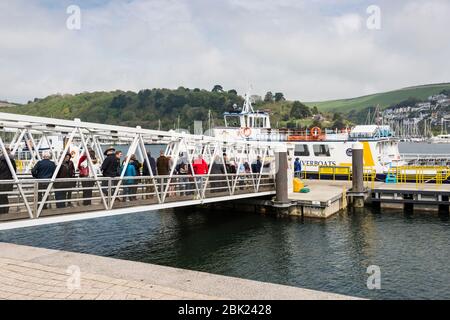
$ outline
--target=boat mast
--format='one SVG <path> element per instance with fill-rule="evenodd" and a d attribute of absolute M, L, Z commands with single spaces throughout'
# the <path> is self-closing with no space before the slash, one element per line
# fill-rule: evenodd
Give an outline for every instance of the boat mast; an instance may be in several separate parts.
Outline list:
<path fill-rule="evenodd" d="M 249 113 L 254 112 L 254 110 L 251 101 L 250 95 L 250 91 L 248 91 L 245 95 L 245 100 L 243 108 L 241 113 Z"/>

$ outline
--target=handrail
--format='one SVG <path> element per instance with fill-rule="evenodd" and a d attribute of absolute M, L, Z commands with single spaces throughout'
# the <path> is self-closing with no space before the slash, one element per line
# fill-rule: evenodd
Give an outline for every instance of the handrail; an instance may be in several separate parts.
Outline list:
<path fill-rule="evenodd" d="M 321 176 L 324 175 L 332 175 L 334 181 L 336 178 L 336 176 L 346 176 L 350 182 L 351 176 L 351 167 L 345 166 L 319 166 L 318 172 L 319 178 L 319 180 L 321 180 Z"/>
<path fill-rule="evenodd" d="M 133 176 L 115 177 L 58 178 L 54 181 L 48 197 L 43 204 L 41 199 L 48 185 L 52 183 L 52 179 L 41 179 L 29 178 L 14 180 L 0 180 L 0 220 L 23 218 L 27 215 L 31 218 L 38 218 L 38 208 L 42 205 L 45 214 L 60 214 L 82 212 L 89 210 L 108 210 L 134 204 L 141 206 L 162 205 L 167 204 L 168 208 L 172 202 L 199 200 L 201 204 L 203 200 L 217 198 L 230 197 L 248 194 L 257 194 L 261 192 L 275 192 L 275 175 L 270 173 L 247 173 L 243 172 L 230 174 L 188 175 Z M 53 208 L 48 208 L 55 205 L 60 212 L 54 212 Z M 65 204 L 77 204 L 77 206 L 68 208 Z M 164 194 L 160 201 L 157 193 Z M 25 205 L 26 201 L 30 206 L 30 212 Z M 106 197 L 106 207 L 101 200 Z M 22 192 L 17 189 L 20 185 Z M 67 194 L 71 194 L 69 199 Z"/>

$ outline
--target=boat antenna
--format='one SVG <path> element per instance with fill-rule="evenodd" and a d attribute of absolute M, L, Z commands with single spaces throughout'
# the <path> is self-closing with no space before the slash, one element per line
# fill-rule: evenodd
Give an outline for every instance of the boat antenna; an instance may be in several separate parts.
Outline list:
<path fill-rule="evenodd" d="M 243 108 L 241 113 L 247 113 L 254 112 L 254 110 L 251 102 L 250 91 L 250 87 L 249 89 L 245 95 L 244 98 L 245 100 Z"/>

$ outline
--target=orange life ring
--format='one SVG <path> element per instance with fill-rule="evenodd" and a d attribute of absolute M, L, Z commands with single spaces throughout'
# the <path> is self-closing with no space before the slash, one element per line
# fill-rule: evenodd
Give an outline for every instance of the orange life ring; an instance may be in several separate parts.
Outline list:
<path fill-rule="evenodd" d="M 318 138 L 321 134 L 321 129 L 319 127 L 315 127 L 311 129 L 311 134 L 313 138 Z"/>
<path fill-rule="evenodd" d="M 241 135 L 247 137 L 247 138 L 250 137 L 251 133 L 251 129 L 248 127 L 244 128 L 241 128 Z"/>

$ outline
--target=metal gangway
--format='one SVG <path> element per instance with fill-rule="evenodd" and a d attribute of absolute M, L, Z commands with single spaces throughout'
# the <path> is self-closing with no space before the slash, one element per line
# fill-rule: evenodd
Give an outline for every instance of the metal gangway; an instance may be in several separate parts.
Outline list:
<path fill-rule="evenodd" d="M 16 173 L 10 157 L 5 157 L 13 180 L 0 180 L 0 194 L 5 202 L 5 195 L 8 203 L 0 203 L 0 221 L 6 221 L 25 218 L 34 219 L 57 215 L 68 215 L 76 213 L 101 212 L 106 215 L 117 209 L 128 211 L 139 211 L 155 210 L 265 196 L 275 195 L 275 150 L 281 146 L 276 143 L 261 142 L 219 138 L 172 131 L 162 131 L 145 129 L 85 122 L 78 119 L 68 120 L 0 113 L 0 150 L 3 155 L 8 154 L 7 146 L 13 157 L 25 140 L 32 159 L 22 168 L 22 173 Z M 145 149 L 149 145 L 165 145 L 164 155 L 171 158 L 170 171 L 168 175 L 157 175 L 150 169 L 150 175 L 131 177 L 124 175 L 131 155 L 135 155 L 151 168 L 150 160 Z M 119 176 L 113 178 L 100 176 L 88 151 L 93 150 L 100 161 L 104 161 L 102 144 L 114 146 L 121 145 L 129 146 L 123 166 Z M 91 176 L 87 178 L 57 179 L 57 175 L 65 156 L 73 145 L 78 145 L 86 154 Z M 64 136 L 65 142 L 63 150 L 50 149 L 56 169 L 50 179 L 34 179 L 28 174 L 29 170 L 42 157 L 38 148 L 44 144 L 50 145 L 49 136 Z M 208 164 L 208 172 L 203 175 L 196 175 L 192 163 L 200 154 Z M 247 163 L 251 165 L 258 157 L 262 164 L 258 173 L 240 169 Z M 188 165 L 190 174 L 182 175 L 176 174 L 176 166 L 182 161 Z M 55 199 L 55 192 L 67 192 L 71 193 L 70 201 Z M 236 171 L 231 173 L 226 163 L 234 160 Z M 213 164 L 223 172 L 219 174 L 212 174 Z"/>
<path fill-rule="evenodd" d="M 405 153 L 401 154 L 401 158 L 410 166 L 450 166 L 450 154 L 421 154 Z"/>

